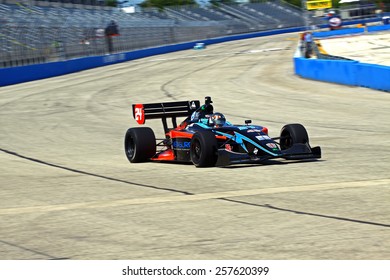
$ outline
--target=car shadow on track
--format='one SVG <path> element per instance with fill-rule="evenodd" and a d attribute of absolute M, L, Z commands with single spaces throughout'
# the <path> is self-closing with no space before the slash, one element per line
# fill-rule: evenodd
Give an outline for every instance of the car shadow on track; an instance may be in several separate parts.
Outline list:
<path fill-rule="evenodd" d="M 279 165 L 284 165 L 295 164 L 299 163 L 300 164 L 318 162 L 322 162 L 325 160 L 313 159 L 307 159 L 305 160 L 284 161 L 278 160 L 267 160 L 259 162 L 243 163 L 239 163 L 223 166 L 217 166 L 220 168 L 232 169 L 243 168 L 247 168 L 264 166 Z"/>
<path fill-rule="evenodd" d="M 229 165 L 219 166 L 213 167 L 216 168 L 224 168 L 229 169 L 246 168 L 257 167 L 275 165 L 283 165 L 301 163 L 299 164 L 318 162 L 322 162 L 325 160 L 317 159 L 292 160 L 286 161 L 274 159 L 268 159 L 270 160 L 265 160 L 260 162 L 256 162 L 234 163 Z M 189 162 L 182 162 L 162 161 L 155 161 L 156 164 L 177 165 L 182 165 L 193 166 L 193 163 Z"/>

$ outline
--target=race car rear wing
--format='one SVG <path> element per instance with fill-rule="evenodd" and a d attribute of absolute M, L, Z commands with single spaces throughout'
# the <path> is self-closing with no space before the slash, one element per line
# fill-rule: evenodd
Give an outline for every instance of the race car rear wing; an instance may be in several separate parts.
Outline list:
<path fill-rule="evenodd" d="M 163 124 L 165 133 L 169 131 L 166 118 L 172 118 L 172 123 L 173 127 L 177 127 L 176 117 L 187 117 L 189 116 L 200 107 L 200 100 L 194 100 L 192 101 L 184 101 L 170 102 L 160 103 L 138 104 L 133 104 L 133 116 L 136 121 L 140 124 L 144 124 L 147 119 L 162 119 Z"/>

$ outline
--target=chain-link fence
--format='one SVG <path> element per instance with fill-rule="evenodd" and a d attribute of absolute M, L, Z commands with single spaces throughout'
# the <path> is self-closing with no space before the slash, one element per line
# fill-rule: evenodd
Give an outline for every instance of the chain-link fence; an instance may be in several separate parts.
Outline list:
<path fill-rule="evenodd" d="M 55 2 L 26 0 L 19 2 L 12 0 L 0 0 L 0 67 L 9 67 L 46 62 L 63 60 L 81 57 L 128 51 L 150 47 L 211 38 L 228 35 L 290 27 L 305 26 L 306 22 L 302 10 L 279 0 L 266 0 L 243 4 L 199 7 L 198 6 L 172 7 L 164 10 L 146 9 L 141 12 L 127 14 L 120 9 L 95 5 L 95 6 Z M 107 36 L 107 25 L 114 20 L 118 27 L 119 36 Z M 324 23 L 320 18 L 310 18 L 310 24 L 317 24 Z M 89 0 L 96 4 L 101 2 Z"/>
<path fill-rule="evenodd" d="M 161 11 L 154 9 L 149 9 L 142 12 L 127 14 L 117 8 L 111 8 L 100 6 L 90 6 L 68 3 L 33 1 L 18 2 L 10 0 L 0 0 L 0 67 L 10 67 L 45 62 L 55 61 L 80 57 L 127 51 L 188 41 L 198 40 L 221 36 L 276 28 L 287 25 L 272 15 L 258 14 L 258 20 L 254 14 L 245 16 L 244 6 L 230 7 L 226 6 L 217 8 L 205 7 L 175 7 Z M 112 20 L 116 21 L 119 31 L 119 36 L 107 37 L 105 32 L 107 25 Z M 301 25 L 302 21 L 298 18 L 300 22 L 289 25 Z M 269 10 L 277 8 L 269 6 Z"/>

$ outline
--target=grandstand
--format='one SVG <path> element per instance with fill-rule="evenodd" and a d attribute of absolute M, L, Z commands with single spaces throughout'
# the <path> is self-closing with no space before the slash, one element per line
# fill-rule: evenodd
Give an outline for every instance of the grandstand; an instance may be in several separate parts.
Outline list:
<path fill-rule="evenodd" d="M 227 35 L 289 27 L 304 26 L 303 13 L 300 9 L 280 0 L 266 0 L 255 3 L 241 3 L 229 5 L 221 4 L 217 6 L 208 5 L 208 0 L 200 1 L 200 5 L 190 6 L 168 7 L 161 11 L 155 8 L 137 9 L 130 13 L 123 12 L 120 8 L 116 8 L 103 6 L 101 0 L 57 0 L 43 1 L 25 0 L 21 1 L 11 0 L 0 0 L 0 67 L 10 67 L 38 63 L 62 60 L 94 55 L 101 55 L 110 52 L 121 52 L 188 41 L 200 40 Z M 119 28 L 119 35 L 111 38 L 105 36 L 105 29 L 111 20 L 116 22 Z M 108 49 L 108 38 L 113 47 Z M 313 24 L 322 23 L 321 19 Z"/>

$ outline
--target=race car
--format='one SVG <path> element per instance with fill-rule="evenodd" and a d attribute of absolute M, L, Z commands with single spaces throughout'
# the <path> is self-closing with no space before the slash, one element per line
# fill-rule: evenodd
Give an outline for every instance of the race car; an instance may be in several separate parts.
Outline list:
<path fill-rule="evenodd" d="M 148 119 L 161 119 L 165 134 L 164 138 L 156 138 L 153 130 L 148 127 L 133 127 L 128 129 L 125 136 L 124 146 L 127 159 L 132 163 L 151 161 L 164 162 L 191 162 L 197 167 L 204 167 L 223 166 L 236 163 L 261 162 L 271 159 L 278 158 L 289 160 L 316 159 L 321 158 L 321 147 L 310 147 L 308 134 L 304 126 L 300 124 L 288 124 L 282 127 L 279 137 L 269 137 L 267 127 L 251 124 L 251 120 L 247 120 L 241 125 L 235 125 L 228 122 L 223 114 L 214 112 L 211 97 L 207 96 L 202 106 L 199 100 L 142 104 L 132 104 L 133 116 L 137 123 L 143 125 Z M 186 117 L 181 123 L 177 124 L 177 117 Z M 168 118 L 172 119 L 172 128 L 168 127 Z"/>

